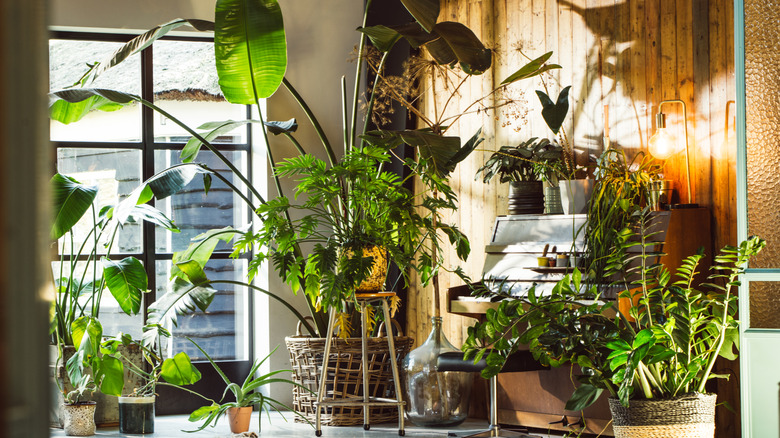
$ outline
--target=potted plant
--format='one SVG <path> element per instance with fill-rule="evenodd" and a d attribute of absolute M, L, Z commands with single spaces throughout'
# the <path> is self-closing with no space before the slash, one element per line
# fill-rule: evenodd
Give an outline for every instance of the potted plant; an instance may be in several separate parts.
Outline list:
<path fill-rule="evenodd" d="M 516 146 L 503 146 L 491 155 L 482 167 L 477 170 L 477 178 L 481 172 L 483 183 L 489 183 L 497 174 L 501 183 L 510 182 L 510 190 L 508 199 L 509 209 L 509 214 L 538 214 L 544 212 L 544 200 L 541 171 L 545 168 L 536 163 L 540 160 L 540 153 L 552 143 L 547 139 L 539 139 L 534 137 Z"/>
<path fill-rule="evenodd" d="M 138 315 L 143 294 L 147 291 L 147 278 L 142 263 L 132 255 L 115 261 L 112 254 L 120 229 L 131 221 L 146 221 L 177 233 L 179 229 L 162 212 L 147 204 L 153 198 L 162 199 L 178 191 L 185 186 L 197 175 L 206 171 L 193 164 L 170 167 L 142 183 L 129 196 L 113 205 L 97 205 L 98 186 L 85 184 L 69 176 L 58 173 L 51 178 L 54 216 L 50 235 L 60 248 L 60 258 L 52 272 L 56 295 L 51 316 L 51 341 L 56 350 L 55 370 L 60 364 L 68 363 L 68 373 L 56 372 L 63 377 L 63 381 L 56 380 L 66 394 L 72 386 L 70 376 L 78 380 L 76 373 L 86 373 L 92 356 L 97 354 L 103 331 L 99 320 L 102 297 L 106 290 L 113 296 L 121 310 L 128 315 Z M 98 424 L 117 422 L 116 398 L 108 398 L 98 395 L 96 418 Z"/>
<path fill-rule="evenodd" d="M 208 354 L 199 345 L 194 345 L 202 352 L 223 380 L 226 386 L 221 400 L 202 407 L 192 412 L 189 418 L 190 422 L 204 421 L 194 432 L 201 431 L 210 425 L 214 428 L 221 417 L 226 413 L 232 434 L 240 434 L 248 431 L 252 411 L 255 406 L 259 407 L 258 417 L 261 421 L 262 411 L 267 411 L 271 408 L 278 411 L 282 408 L 296 415 L 302 415 L 276 400 L 260 392 L 260 388 L 271 383 L 288 383 L 307 391 L 308 389 L 290 380 L 273 376 L 292 370 L 276 370 L 260 376 L 256 376 L 263 363 L 275 352 L 276 348 L 261 360 L 255 360 L 249 372 L 241 385 L 230 380 Z M 223 401 L 229 391 L 233 394 L 235 401 Z M 258 421 L 258 428 L 262 422 Z"/>
<path fill-rule="evenodd" d="M 339 161 L 316 116 L 284 74 L 287 57 L 281 11 L 276 1 L 252 2 L 221 0 L 216 5 L 215 39 L 218 73 L 224 96 L 232 103 L 253 104 L 274 94 L 281 85 L 292 95 L 310 120 L 321 141 L 321 147 L 327 157 L 326 166 L 337 166 Z M 443 233 L 427 233 L 415 261 L 424 281 L 436 283 L 436 273 L 441 267 L 437 249 L 443 234 L 457 245 L 459 254 L 464 258 L 468 248 L 465 236 L 435 218 L 444 209 L 455 209 L 454 191 L 446 184 L 446 175 L 476 146 L 477 138 L 462 144 L 459 137 L 445 135 L 453 119 L 434 120 L 431 127 L 414 130 L 366 132 L 367 123 L 360 129 L 357 97 L 348 102 L 345 95 L 342 105 L 349 121 L 344 138 L 345 157 L 352 149 L 365 150 L 363 141 L 388 148 L 405 144 L 418 148 L 418 160 L 404 163 L 419 176 L 430 193 L 430 202 L 424 206 L 426 212 L 424 229 L 439 229 Z M 439 8 L 416 8 L 417 1 L 404 2 L 417 21 L 406 26 L 360 28 L 359 58 L 364 60 L 369 38 L 385 60 L 397 40 L 404 38 L 416 47 L 433 47 L 434 68 L 442 70 L 453 64 L 459 64 L 467 75 L 480 74 L 491 65 L 491 54 L 465 25 L 449 22 L 436 23 Z M 193 138 L 182 150 L 183 161 L 194 161 L 201 147 L 206 147 L 249 189 L 250 195 L 238 194 L 250 205 L 253 212 L 272 209 L 248 179 L 211 145 L 210 140 L 223 130 L 245 123 L 259 123 L 263 135 L 270 133 L 288 138 L 303 157 L 307 153 L 294 136 L 297 126 L 296 121 L 278 122 L 261 120 L 213 122 L 196 131 L 153 104 L 137 96 L 110 90 L 75 88 L 53 93 L 52 116 L 74 120 L 87 109 L 78 103 L 96 96 L 100 97 L 93 107 L 137 102 L 160 113 L 192 134 Z M 111 59 L 94 65 L 80 85 L 88 85 L 99 74 L 145 47 L 175 27 L 189 23 L 202 30 L 213 26 L 200 20 L 180 20 L 159 26 L 136 38 L 117 51 Z M 173 292 L 168 302 L 193 299 L 199 303 L 208 304 L 192 292 L 199 285 L 209 284 L 201 269 L 205 261 L 201 253 L 187 250 L 175 260 L 180 280 L 186 278 L 194 287 Z M 281 244 L 292 246 L 292 256 L 286 255 L 285 268 L 298 274 L 292 283 L 311 288 L 320 280 L 334 278 L 329 274 L 317 276 L 315 271 L 327 265 L 308 264 L 300 243 L 287 241 Z M 325 311 L 329 305 L 342 306 L 337 298 L 332 301 L 307 299 L 314 324 L 302 323 L 312 334 L 323 335 L 327 330 Z M 234 240 L 236 255 L 256 247 L 255 234 L 246 230 L 224 230 L 209 235 Z M 558 66 L 546 64 L 548 54 L 533 61 L 508 78 L 504 86 Z M 368 100 L 368 113 L 372 111 L 380 81 L 376 81 Z M 260 251 L 250 265 L 250 279 L 265 256 Z M 349 261 L 367 266 L 368 258 L 355 251 Z M 339 215 L 349 214 L 359 219 L 360 210 L 334 210 Z M 250 287 L 284 302 L 285 298 L 256 287 Z M 274 177 L 279 196 L 283 196 L 279 172 Z M 363 68 L 356 69 L 356 85 L 362 82 Z M 350 293 L 351 284 L 330 298 Z M 274 168 L 279 163 L 273 159 L 273 151 L 269 150 L 269 160 Z M 186 311 L 188 307 L 171 305 L 169 309 Z"/>
<path fill-rule="evenodd" d="M 611 282 L 608 271 L 609 257 L 621 231 L 626 228 L 643 209 L 647 202 L 653 181 L 659 179 L 662 166 L 650 156 L 641 151 L 629 159 L 622 149 L 611 148 L 604 151 L 597 160 L 594 171 L 595 182 L 588 206 L 587 219 L 584 232 L 585 240 L 585 250 L 582 256 L 588 282 L 602 286 Z M 601 287 L 603 293 L 609 293 L 609 289 Z"/>
<path fill-rule="evenodd" d="M 61 406 L 62 414 L 61 414 L 64 432 L 68 436 L 90 436 L 95 435 L 96 425 L 94 416 L 97 403 L 95 401 L 86 399 L 84 396 L 95 391 L 96 387 L 95 383 L 91 375 L 87 373 L 83 373 L 78 380 L 72 380 L 72 389 L 63 394 L 63 402 Z"/>
<path fill-rule="evenodd" d="M 102 342 L 101 349 L 102 356 L 94 361 L 93 370 L 103 377 L 102 391 L 119 397 L 119 429 L 121 433 L 138 434 L 154 433 L 154 408 L 156 400 L 156 386 L 161 385 L 172 386 L 209 400 L 196 392 L 184 387 L 195 383 L 200 380 L 201 374 L 192 363 L 188 355 L 182 351 L 166 359 L 163 353 L 163 340 L 170 337 L 170 332 L 158 324 L 147 324 L 144 328 L 144 341 L 133 340 L 129 335 L 121 333 Z M 129 347 L 140 350 L 144 361 L 141 365 L 137 364 L 124 353 Z M 135 386 L 125 388 L 122 377 L 126 373 L 134 377 Z"/>
<path fill-rule="evenodd" d="M 683 430 L 703 430 L 705 434 L 689 436 L 714 436 L 714 395 L 706 395 L 705 383 L 712 378 L 725 377 L 711 373 L 717 356 L 735 358 L 738 338 L 735 289 L 750 258 L 765 246 L 765 241 L 753 236 L 736 247 L 726 246 L 716 258 L 707 282 L 696 284 L 695 278 L 702 255 L 698 254 L 686 258 L 676 273 L 676 282 L 663 265 L 653 263 L 660 254 L 654 250 L 657 242 L 647 240 L 651 220 L 647 214 L 638 215 L 635 231 L 623 230 L 611 261 L 611 270 L 622 273 L 622 296 L 629 304 L 623 309 L 615 307 L 616 301 L 599 301 L 601 296 L 595 286 L 585 287 L 578 269 L 558 283 L 550 295 L 537 296 L 532 289 L 526 297 L 503 301 L 495 312 L 489 312 L 485 322 L 469 328 L 469 337 L 464 347 L 468 357 L 477 359 L 485 357 L 489 365 L 483 373 L 486 378 L 497 373 L 508 356 L 522 344 L 527 344 L 537 360 L 546 365 L 577 364 L 582 371 L 579 385 L 566 405 L 567 410 L 581 410 L 595 402 L 604 390 L 609 393 L 616 437 L 631 436 L 633 425 L 626 422 L 628 418 L 642 418 L 637 413 L 625 411 L 636 406 L 646 407 L 648 401 L 673 401 L 668 405 L 663 404 L 655 418 L 669 419 L 668 424 L 644 423 L 654 429 L 664 430 L 671 436 Z M 710 422 L 685 425 L 672 405 L 697 405 L 704 400 Z M 638 260 L 640 264 L 631 266 L 631 260 Z M 629 252 L 629 248 L 639 248 L 639 252 Z"/>

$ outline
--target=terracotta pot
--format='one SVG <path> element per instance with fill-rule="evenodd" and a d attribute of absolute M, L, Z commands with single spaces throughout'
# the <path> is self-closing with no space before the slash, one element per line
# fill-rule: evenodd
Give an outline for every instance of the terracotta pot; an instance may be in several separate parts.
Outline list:
<path fill-rule="evenodd" d="M 76 404 L 64 404 L 62 408 L 63 428 L 67 436 L 91 436 L 95 434 L 96 427 L 94 417 L 97 402 L 85 402 Z"/>
<path fill-rule="evenodd" d="M 236 434 L 247 432 L 249 429 L 250 421 L 253 408 L 250 406 L 246 407 L 236 407 L 228 408 L 227 412 L 231 433 Z"/>

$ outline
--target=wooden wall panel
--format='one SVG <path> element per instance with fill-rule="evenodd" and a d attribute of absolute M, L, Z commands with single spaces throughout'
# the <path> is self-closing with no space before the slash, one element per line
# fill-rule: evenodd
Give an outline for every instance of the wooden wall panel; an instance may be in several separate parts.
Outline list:
<path fill-rule="evenodd" d="M 576 148 L 597 156 L 603 149 L 604 105 L 608 105 L 611 144 L 620 146 L 631 156 L 646 148 L 648 139 L 655 132 L 654 119 L 661 99 L 682 99 L 688 106 L 688 125 L 691 154 L 691 183 L 697 203 L 710 208 L 713 248 L 736 243 L 734 109 L 731 105 L 729 136 L 726 131 L 726 107 L 734 98 L 733 4 L 731 0 L 442 0 L 441 20 L 457 20 L 468 24 L 488 47 L 495 49 L 493 72 L 471 80 L 455 101 L 464 106 L 487 92 L 524 63 L 550 50 L 555 51 L 551 60 L 564 68 L 544 77 L 550 94 L 556 96 L 560 89 L 571 84 L 571 113 L 564 126 Z M 472 252 L 467 262 L 460 264 L 472 278 L 479 278 L 484 260 L 484 249 L 496 214 L 506 214 L 507 185 L 494 182 L 486 186 L 473 177 L 490 152 L 505 144 L 514 144 L 533 136 L 548 136 L 534 90 L 544 87 L 539 79 L 515 84 L 505 93 L 521 104 L 487 113 L 479 112 L 461 120 L 452 130 L 466 140 L 481 126 L 486 142 L 452 175 L 452 184 L 460 195 L 460 210 L 450 218 L 471 238 Z M 407 308 L 410 333 L 420 344 L 428 333 L 433 304 L 432 289 L 411 288 Z M 685 178 L 684 153 L 667 160 L 664 175 L 673 180 L 682 202 L 688 199 Z M 446 315 L 446 304 L 441 300 L 447 335 L 456 346 L 462 342 L 469 319 Z M 682 112 L 678 105 L 663 105 L 669 126 L 682 139 Z M 441 292 L 461 281 L 450 273 L 441 274 Z M 727 430 L 731 437 L 739 433 L 738 416 L 729 419 L 736 427 L 720 424 L 718 431 Z M 445 254 L 445 265 L 451 269 L 459 264 L 453 252 Z M 723 387 L 732 406 L 739 401 L 732 388 Z M 431 93 L 422 105 L 431 110 Z"/>

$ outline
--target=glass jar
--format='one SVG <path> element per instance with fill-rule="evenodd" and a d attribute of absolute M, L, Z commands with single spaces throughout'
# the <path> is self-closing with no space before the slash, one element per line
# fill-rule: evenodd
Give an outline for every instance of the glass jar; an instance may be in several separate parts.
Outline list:
<path fill-rule="evenodd" d="M 402 376 L 406 418 L 417 426 L 453 426 L 461 423 L 467 418 L 473 373 L 449 371 L 441 372 L 437 371 L 437 359 L 440 354 L 446 352 L 460 352 L 446 338 L 442 332 L 442 317 L 431 318 L 432 326 L 431 332 L 425 342 L 406 356 L 402 364 Z"/>

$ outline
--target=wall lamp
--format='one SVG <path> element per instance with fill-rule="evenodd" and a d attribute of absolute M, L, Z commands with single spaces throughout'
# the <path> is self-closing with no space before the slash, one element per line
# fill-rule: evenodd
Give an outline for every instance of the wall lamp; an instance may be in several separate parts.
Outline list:
<path fill-rule="evenodd" d="M 684 130 L 685 140 L 685 159 L 688 195 L 688 203 L 685 207 L 694 207 L 698 206 L 694 202 L 694 195 L 691 189 L 690 164 L 687 119 L 687 108 L 685 102 L 676 98 L 675 100 L 665 100 L 660 102 L 656 116 L 656 132 L 650 139 L 648 143 L 648 150 L 651 155 L 657 159 L 666 160 L 678 151 L 674 137 L 670 134 L 666 128 L 666 116 L 661 110 L 663 105 L 669 103 L 678 103 L 682 105 L 683 111 Z"/>

